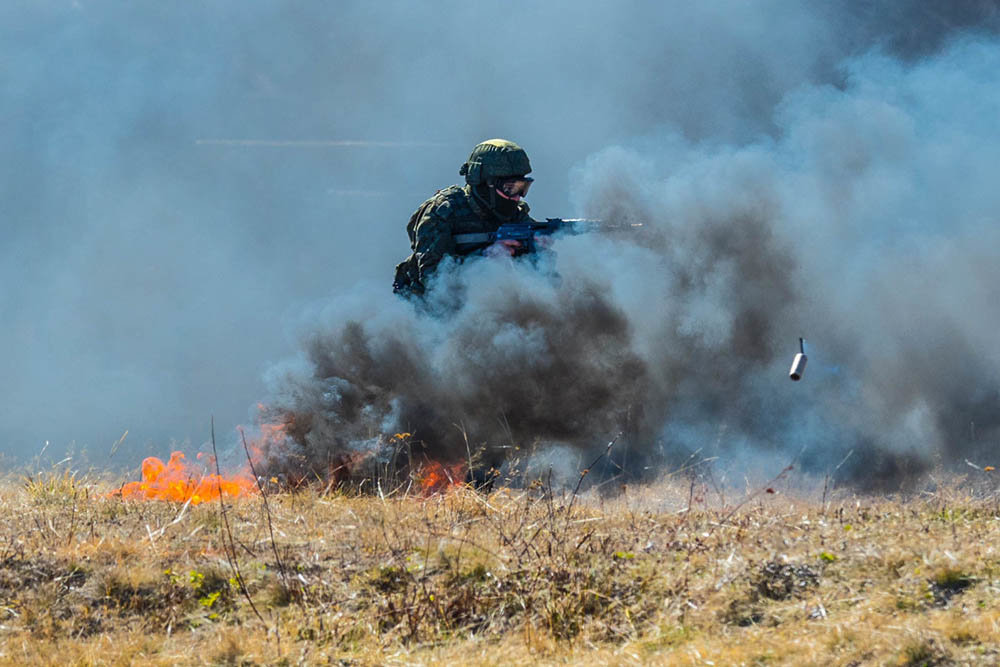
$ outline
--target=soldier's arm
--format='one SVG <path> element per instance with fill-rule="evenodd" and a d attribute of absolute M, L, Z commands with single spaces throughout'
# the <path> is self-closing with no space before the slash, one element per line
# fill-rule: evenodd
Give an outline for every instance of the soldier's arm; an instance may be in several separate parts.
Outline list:
<path fill-rule="evenodd" d="M 423 284 L 446 254 L 454 254 L 456 250 L 452 227 L 449 220 L 450 206 L 446 202 L 427 211 L 415 227 L 415 237 L 414 250 L 420 280 Z"/>

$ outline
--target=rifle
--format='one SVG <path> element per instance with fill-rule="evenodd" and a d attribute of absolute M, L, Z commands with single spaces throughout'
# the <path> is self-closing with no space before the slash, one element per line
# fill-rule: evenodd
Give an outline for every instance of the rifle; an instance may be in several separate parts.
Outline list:
<path fill-rule="evenodd" d="M 610 223 L 599 220 L 579 218 L 573 219 L 547 218 L 543 221 L 534 221 L 502 224 L 495 232 L 457 234 L 453 237 L 462 255 L 501 241 L 517 241 L 521 245 L 515 249 L 514 255 L 520 255 L 537 252 L 535 239 L 540 236 L 549 236 L 559 232 L 574 234 L 593 232 L 619 231 L 626 230 L 630 231 L 643 227 L 642 223 Z"/>

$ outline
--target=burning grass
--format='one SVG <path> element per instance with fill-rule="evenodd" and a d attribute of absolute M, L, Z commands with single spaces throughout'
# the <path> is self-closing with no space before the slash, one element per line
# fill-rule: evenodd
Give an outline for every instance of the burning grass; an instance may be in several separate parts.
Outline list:
<path fill-rule="evenodd" d="M 220 495 L 230 498 L 236 498 L 257 494 L 258 488 L 255 479 L 246 472 L 226 477 L 219 474 L 214 474 L 188 464 L 182 452 L 174 451 L 166 464 L 157 457 L 148 457 L 141 463 L 141 480 L 127 483 L 109 494 L 127 499 L 146 500 L 163 500 L 196 505 L 209 501 L 218 500 Z"/>
<path fill-rule="evenodd" d="M 1000 659 L 1000 506 L 995 493 L 966 494 L 968 479 L 907 500 L 842 495 L 822 502 L 781 485 L 732 511 L 740 499 L 711 503 L 711 490 L 694 483 L 672 481 L 621 490 L 614 498 L 555 490 L 540 482 L 523 489 L 498 488 L 488 493 L 447 482 L 438 493 L 413 486 L 370 496 L 315 486 L 267 495 L 228 498 L 225 518 L 218 503 L 149 502 L 107 495 L 107 481 L 66 474 L 6 480 L 0 488 L 0 661 L 18 663 L 260 664 L 338 661 L 342 664 L 477 662 L 484 664 L 586 663 L 749 664 L 993 664 Z"/>

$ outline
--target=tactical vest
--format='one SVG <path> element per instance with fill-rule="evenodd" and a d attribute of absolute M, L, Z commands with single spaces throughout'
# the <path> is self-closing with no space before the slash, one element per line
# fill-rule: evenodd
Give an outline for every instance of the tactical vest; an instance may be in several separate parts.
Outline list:
<path fill-rule="evenodd" d="M 423 293 L 424 287 L 419 271 L 415 252 L 417 244 L 417 226 L 426 215 L 430 213 L 446 221 L 451 236 L 490 232 L 494 232 L 502 223 L 477 201 L 468 189 L 454 185 L 437 192 L 422 204 L 411 217 L 406 227 L 411 246 L 411 253 L 404 261 L 397 265 L 393 287 L 394 292 L 403 294 L 416 293 Z M 455 250 L 449 254 L 458 258 L 480 251 L 482 247 L 466 247 L 461 251 Z M 528 206 L 522 203 L 517 220 L 528 219 Z"/>

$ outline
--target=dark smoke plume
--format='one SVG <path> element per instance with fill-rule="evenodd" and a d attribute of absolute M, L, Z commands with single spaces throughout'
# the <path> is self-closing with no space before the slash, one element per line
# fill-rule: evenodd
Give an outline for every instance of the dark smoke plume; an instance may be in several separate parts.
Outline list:
<path fill-rule="evenodd" d="M 282 376 L 273 410 L 291 421 L 297 454 L 316 464 L 366 446 L 377 433 L 412 432 L 430 458 L 452 460 L 465 457 L 465 437 L 495 463 L 510 445 L 525 447 L 532 442 L 587 451 L 601 446 L 616 432 L 627 429 L 634 469 L 665 465 L 706 448 L 737 463 L 798 452 L 804 467 L 820 473 L 854 452 L 843 474 L 863 488 L 893 488 L 934 463 L 994 455 L 999 431 L 1000 362 L 991 339 L 1000 322 L 988 295 L 998 279 L 996 213 L 1000 206 L 989 167 L 1000 145 L 990 127 L 999 110 L 1000 43 L 973 39 L 913 65 L 876 53 L 848 62 L 844 88 L 813 86 L 786 96 L 776 117 L 780 136 L 731 147 L 691 142 L 673 134 L 600 151 L 575 170 L 579 206 L 590 216 L 644 225 L 634 237 L 577 236 L 561 238 L 539 262 L 486 258 L 443 268 L 427 304 L 419 308 L 383 293 L 363 293 L 330 308 L 325 322 L 309 340 L 303 366 Z M 801 334 L 810 342 L 811 365 L 803 383 L 789 383 L 786 373 Z"/>

